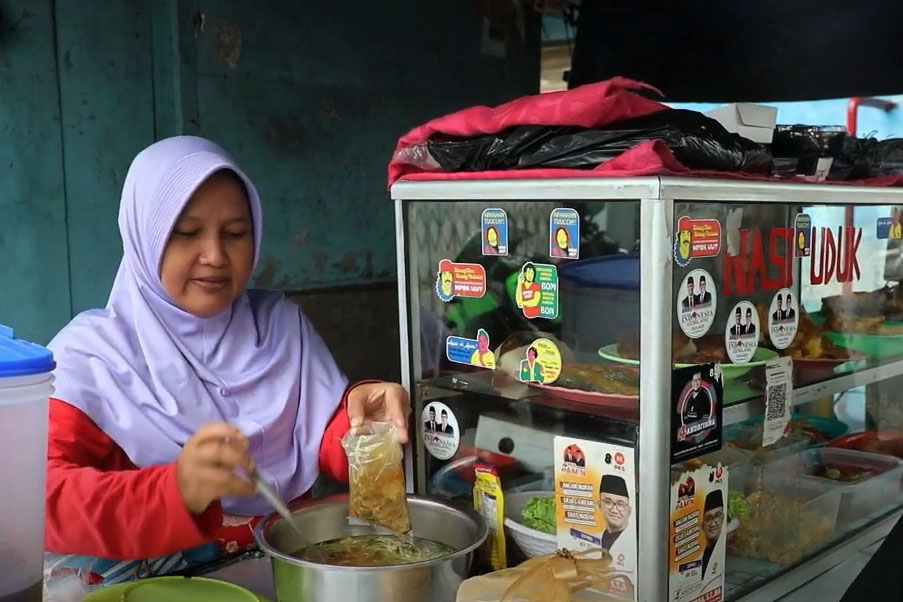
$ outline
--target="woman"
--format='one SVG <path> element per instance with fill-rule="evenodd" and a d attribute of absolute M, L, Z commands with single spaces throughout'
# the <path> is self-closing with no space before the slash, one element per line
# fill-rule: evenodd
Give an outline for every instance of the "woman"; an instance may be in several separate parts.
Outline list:
<path fill-rule="evenodd" d="M 569 247 L 570 245 L 568 231 L 563 227 L 559 227 L 555 232 L 551 247 L 551 256 L 557 258 L 569 258 Z"/>
<path fill-rule="evenodd" d="M 526 263 L 523 267 L 521 272 L 518 276 L 516 290 L 516 303 L 518 307 L 522 309 L 523 313 L 526 318 L 531 319 L 540 317 L 541 310 L 539 306 L 541 301 L 541 294 L 540 285 L 535 282 L 535 277 L 536 269 L 533 263 Z"/>
<path fill-rule="evenodd" d="M 287 503 L 305 496 L 320 472 L 339 480 L 347 480 L 347 463 L 339 441 L 350 425 L 378 419 L 395 422 L 407 440 L 408 394 L 397 384 L 368 382 L 349 387 L 325 345 L 297 307 L 279 293 L 244 289 L 261 252 L 262 214 L 258 193 L 248 178 L 219 146 L 198 137 L 175 137 L 151 145 L 134 159 L 125 181 L 118 218 L 124 253 L 106 308 L 79 314 L 50 344 L 57 361 L 56 399 L 51 400 L 48 460 L 46 549 L 49 566 L 90 576 L 91 582 L 114 582 L 169 572 L 212 560 L 253 543 L 252 530 L 258 517 L 272 510 L 244 477 L 255 467 Z"/>

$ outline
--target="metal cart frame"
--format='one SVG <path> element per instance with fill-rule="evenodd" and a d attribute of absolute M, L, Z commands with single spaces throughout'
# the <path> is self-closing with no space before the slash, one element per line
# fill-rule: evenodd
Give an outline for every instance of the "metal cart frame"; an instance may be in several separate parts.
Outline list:
<path fill-rule="evenodd" d="M 674 202 L 778 203 L 840 205 L 903 205 L 903 189 L 727 180 L 651 177 L 618 179 L 589 177 L 561 179 L 401 181 L 390 189 L 395 208 L 402 378 L 404 386 L 412 391 L 412 374 L 419 374 L 419 358 L 416 316 L 419 302 L 415 288 L 408 278 L 416 253 L 410 253 L 405 238 L 405 204 L 412 201 L 573 200 L 640 201 L 640 299 L 640 319 L 644 329 L 653 333 L 641 346 L 640 420 L 637 447 L 637 465 L 644 467 L 639 473 L 638 532 L 639 551 L 661 550 L 638 555 L 639 601 L 658 602 L 668 599 L 668 561 L 664 543 L 668 540 L 670 455 L 668 433 L 671 374 L 672 291 Z M 814 558 L 777 577 L 741 600 L 751 602 L 777 599 L 839 563 L 853 551 L 863 549 L 884 537 L 900 514 L 895 514 L 824 551 Z M 795 406 L 817 398 L 903 374 L 903 359 L 793 391 Z M 724 409 L 725 426 L 764 411 L 761 398 Z M 414 467 L 411 454 L 405 454 L 408 483 L 413 483 Z"/>

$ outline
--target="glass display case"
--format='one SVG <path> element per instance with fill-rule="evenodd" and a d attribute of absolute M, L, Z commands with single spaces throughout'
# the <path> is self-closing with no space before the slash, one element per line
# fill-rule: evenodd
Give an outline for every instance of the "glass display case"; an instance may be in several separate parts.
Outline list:
<path fill-rule="evenodd" d="M 415 432 L 408 459 L 408 483 L 416 492 L 472 502 L 476 465 L 492 466 L 504 490 L 508 564 L 557 546 L 552 534 L 526 536 L 518 526 L 524 493 L 548 492 L 559 505 L 569 503 L 556 492 L 557 440 L 565 436 L 633 449 L 635 484 L 626 487 L 636 504 L 622 507 L 637 526 L 636 599 L 649 601 L 693 599 L 694 586 L 675 592 L 676 573 L 707 579 L 708 547 L 695 568 L 675 555 L 682 528 L 674 518 L 685 493 L 685 476 L 702 466 L 725 471 L 723 514 L 711 514 L 708 496 L 698 518 L 700 547 L 713 524 L 724 545 L 723 585 L 706 600 L 774 600 L 879 539 L 888 531 L 903 509 L 903 288 L 903 237 L 897 206 L 903 206 L 903 191 L 893 189 L 664 178 L 402 181 L 392 188 L 396 212 L 403 377 L 413 396 Z M 603 481 L 592 502 L 610 522 Z M 712 400 L 694 406 L 701 375 Z"/>

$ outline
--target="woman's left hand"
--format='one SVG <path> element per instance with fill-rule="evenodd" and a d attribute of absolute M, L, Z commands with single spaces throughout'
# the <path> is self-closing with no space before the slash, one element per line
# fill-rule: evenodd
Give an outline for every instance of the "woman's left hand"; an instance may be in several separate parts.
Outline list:
<path fill-rule="evenodd" d="M 380 382 L 359 385 L 353 388 L 348 396 L 347 411 L 352 427 L 371 422 L 393 422 L 399 431 L 399 439 L 402 444 L 408 443 L 408 421 L 411 411 L 410 398 L 407 391 L 401 386 L 395 383 Z"/>

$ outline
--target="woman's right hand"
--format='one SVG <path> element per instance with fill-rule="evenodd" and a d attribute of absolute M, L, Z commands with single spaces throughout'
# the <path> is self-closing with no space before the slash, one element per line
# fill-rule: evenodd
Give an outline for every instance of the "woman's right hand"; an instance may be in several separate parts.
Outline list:
<path fill-rule="evenodd" d="M 177 461 L 177 479 L 179 490 L 186 505 L 193 514 L 203 513 L 211 503 L 225 496 L 250 496 L 256 493 L 255 485 L 237 475 L 236 469 L 243 469 L 246 473 L 254 470 L 254 464 L 249 455 L 247 438 L 234 426 L 224 423 L 214 423 L 202 427 L 191 436 L 184 446 Z"/>

